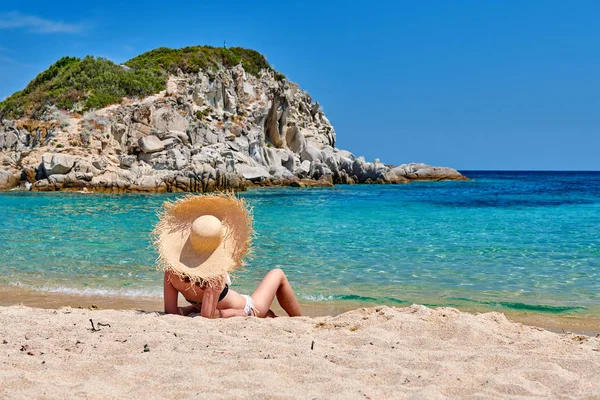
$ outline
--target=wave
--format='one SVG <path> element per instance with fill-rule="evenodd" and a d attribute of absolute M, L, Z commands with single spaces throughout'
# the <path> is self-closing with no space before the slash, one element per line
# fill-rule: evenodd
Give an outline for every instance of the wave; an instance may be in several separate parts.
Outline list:
<path fill-rule="evenodd" d="M 391 303 L 396 304 L 404 304 L 408 305 L 414 303 L 409 301 L 395 298 L 391 297 L 381 297 L 377 298 L 373 297 L 356 295 L 352 294 L 337 295 L 309 294 L 297 294 L 300 299 L 314 302 L 337 301 L 342 301 L 363 302 L 368 303 L 387 304 Z"/>
<path fill-rule="evenodd" d="M 490 301 L 481 301 L 465 298 L 446 298 L 446 300 L 463 302 L 474 303 L 489 306 L 496 308 L 504 308 L 516 310 L 531 311 L 542 313 L 555 313 L 555 314 L 568 312 L 581 310 L 585 310 L 588 308 L 581 306 L 561 306 L 542 304 L 534 304 L 518 302 Z"/>
<path fill-rule="evenodd" d="M 19 282 L 11 282 L 10 285 L 17 286 L 37 291 L 52 293 L 57 293 L 71 295 L 96 296 L 101 296 L 106 297 L 110 296 L 129 297 L 162 297 L 163 293 L 162 288 L 157 287 L 139 288 L 133 288 L 129 287 L 123 288 L 91 288 L 87 287 L 83 288 L 61 286 L 55 285 L 42 285 L 42 286 L 22 284 Z"/>

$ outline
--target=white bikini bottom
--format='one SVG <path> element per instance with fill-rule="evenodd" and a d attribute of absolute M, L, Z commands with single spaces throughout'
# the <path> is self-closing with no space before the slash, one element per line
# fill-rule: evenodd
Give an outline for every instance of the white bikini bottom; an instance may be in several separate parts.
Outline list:
<path fill-rule="evenodd" d="M 244 312 L 245 312 L 247 316 L 256 316 L 258 315 L 258 311 L 254 306 L 254 302 L 250 295 L 242 295 L 246 300 L 246 304 L 244 308 Z"/>

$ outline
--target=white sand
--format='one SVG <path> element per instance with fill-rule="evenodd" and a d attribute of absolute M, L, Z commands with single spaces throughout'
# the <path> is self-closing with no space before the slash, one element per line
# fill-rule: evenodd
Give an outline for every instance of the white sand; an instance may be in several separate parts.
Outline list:
<path fill-rule="evenodd" d="M 212 320 L 130 311 L 71 309 L 48 310 L 18 306 L 0 307 L 0 398 L 190 398 L 326 398 L 373 399 L 390 398 L 497 397 L 600 398 L 600 338 L 568 334 L 558 334 L 508 321 L 501 313 L 473 315 L 448 308 L 434 310 L 421 306 L 402 308 L 382 307 L 352 311 L 335 317 L 262 319 L 250 318 Z M 90 318 L 100 330 L 92 332 Z"/>

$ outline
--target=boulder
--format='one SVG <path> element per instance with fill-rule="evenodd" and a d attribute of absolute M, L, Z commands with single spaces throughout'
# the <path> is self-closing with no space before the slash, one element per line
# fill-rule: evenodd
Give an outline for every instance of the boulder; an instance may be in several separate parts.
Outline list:
<path fill-rule="evenodd" d="M 237 173 L 245 179 L 252 181 L 259 181 L 269 177 L 270 176 L 268 171 L 261 167 L 254 167 L 243 164 L 237 164 L 235 167 Z"/>
<path fill-rule="evenodd" d="M 157 137 L 153 135 L 149 135 L 139 139 L 139 146 L 142 151 L 147 154 L 158 152 L 164 150 L 164 145 L 162 141 Z"/>
<path fill-rule="evenodd" d="M 224 110 L 227 112 L 235 112 L 237 104 L 237 99 L 234 93 L 233 94 L 229 88 L 225 92 L 223 99 L 224 106 Z"/>
<path fill-rule="evenodd" d="M 18 186 L 18 185 L 20 181 L 20 174 L 16 174 L 11 172 L 12 171 L 2 170 L 0 168 L 0 190 L 6 190 Z"/>
<path fill-rule="evenodd" d="M 137 157 L 133 155 L 122 155 L 118 157 L 119 161 L 121 167 L 128 168 L 132 167 L 137 161 Z"/>
<path fill-rule="evenodd" d="M 184 156 L 178 149 L 174 148 L 175 149 L 168 150 L 167 156 L 173 163 L 172 168 L 168 168 L 171 169 L 178 170 L 182 170 L 187 166 L 189 162 L 189 158 Z"/>
<path fill-rule="evenodd" d="M 239 163 L 257 167 L 261 165 L 248 155 L 240 152 L 232 151 L 225 151 L 220 154 L 223 158 L 232 160 L 232 166 Z"/>
<path fill-rule="evenodd" d="M 420 169 L 427 168 L 431 167 L 430 166 L 426 164 L 422 163 L 411 163 L 409 164 L 403 164 L 399 166 L 399 167 L 404 169 L 407 173 L 413 173 Z"/>
<path fill-rule="evenodd" d="M 357 158 L 353 161 L 352 168 L 352 173 L 350 174 L 354 175 L 359 178 L 359 182 L 360 181 L 366 180 L 368 176 L 367 175 L 368 164 L 365 161 L 363 156 Z"/>
<path fill-rule="evenodd" d="M 40 166 L 46 178 L 55 174 L 67 174 L 74 166 L 77 159 L 75 156 L 65 154 L 53 153 L 45 153 L 42 157 L 42 162 Z"/>
<path fill-rule="evenodd" d="M 204 165 L 199 165 L 194 171 L 194 173 L 196 177 L 204 180 L 205 179 L 216 179 L 216 171 L 213 167 L 208 164 L 202 164 Z"/>
<path fill-rule="evenodd" d="M 53 185 L 63 185 L 67 179 L 68 174 L 55 174 L 48 177 L 48 182 Z"/>
<path fill-rule="evenodd" d="M 201 164 L 207 164 L 214 163 L 216 160 L 221 158 L 219 149 L 221 148 L 220 145 L 215 145 L 213 146 L 205 146 L 201 148 L 199 152 L 191 157 L 192 162 L 195 162 Z"/>
<path fill-rule="evenodd" d="M 296 170 L 296 172 L 300 177 L 300 175 L 307 176 L 309 173 L 311 169 L 311 162 L 307 160 L 305 160 L 300 164 Z"/>
<path fill-rule="evenodd" d="M 159 176 L 149 175 L 145 175 L 140 178 L 136 179 L 132 184 L 132 189 L 140 191 L 152 191 L 150 192 L 156 191 L 157 188 L 163 184 L 163 179 Z"/>
<path fill-rule="evenodd" d="M 286 140 L 288 148 L 293 152 L 297 154 L 301 154 L 304 150 L 306 146 L 306 140 L 303 134 L 299 130 L 296 125 L 291 125 L 293 126 L 289 126 L 286 132 Z"/>
<path fill-rule="evenodd" d="M 396 166 L 398 167 L 394 167 L 393 166 L 392 171 L 397 175 L 395 176 L 404 177 L 407 175 L 407 171 L 401 166 Z"/>
<path fill-rule="evenodd" d="M 254 98 L 256 95 L 256 93 L 252 84 L 246 81 L 244 81 L 243 84 L 243 92 L 246 96 L 250 98 Z"/>
<path fill-rule="evenodd" d="M 104 158 L 97 158 L 92 161 L 92 165 L 99 170 L 105 170 L 108 165 L 108 163 L 106 159 Z"/>
<path fill-rule="evenodd" d="M 5 153 L 4 152 L 1 163 L 3 166 L 16 168 L 21 158 L 22 153 L 20 153 L 16 151 L 10 151 Z"/>
<path fill-rule="evenodd" d="M 94 174 L 90 172 L 86 172 L 84 173 L 80 172 L 76 172 L 75 174 L 74 172 L 74 178 L 75 176 L 76 180 L 84 181 L 88 181 L 88 182 L 92 180 L 94 176 Z M 73 173 L 72 173 L 68 175 L 73 175 Z"/>
<path fill-rule="evenodd" d="M 228 141 L 226 144 L 227 147 L 231 150 L 237 152 L 241 151 L 239 150 L 241 149 L 239 144 L 235 142 Z"/>
<path fill-rule="evenodd" d="M 138 160 L 143 162 L 152 167 L 150 169 L 159 170 L 173 169 L 172 166 L 174 163 L 168 158 L 166 150 L 161 152 L 151 153 L 140 153 L 138 156 Z"/>
<path fill-rule="evenodd" d="M 277 166 L 273 166 L 270 170 L 269 172 L 274 178 L 279 179 L 290 179 L 294 177 L 294 175 L 288 169 L 281 165 Z"/>
<path fill-rule="evenodd" d="M 4 135 L 4 143 L 3 147 L 0 147 L 1 148 L 5 148 L 9 150 L 16 150 L 18 147 L 19 142 L 18 137 L 14 132 L 6 132 Z"/>
<path fill-rule="evenodd" d="M 218 135 L 216 134 L 206 127 L 197 127 L 190 132 L 190 141 L 192 145 L 203 145 L 216 144 L 218 141 Z"/>
<path fill-rule="evenodd" d="M 337 150 L 336 152 L 339 157 L 343 157 L 352 160 L 353 162 L 356 158 L 352 153 L 346 150 Z"/>
<path fill-rule="evenodd" d="M 94 167 L 92 163 L 85 159 L 78 159 L 71 172 L 89 173 L 93 175 L 98 175 L 101 171 L 95 167 Z"/>
<path fill-rule="evenodd" d="M 156 110 L 152 113 L 152 126 L 160 131 L 175 131 L 186 132 L 188 127 L 188 123 L 186 119 L 182 116 L 175 110 L 170 107 L 163 107 Z"/>
<path fill-rule="evenodd" d="M 345 158 L 347 157 L 338 156 L 337 160 L 338 162 L 338 169 L 345 172 L 349 175 L 354 175 L 353 168 L 353 166 L 355 159 Z"/>
<path fill-rule="evenodd" d="M 334 174 L 335 175 L 339 174 L 339 164 L 336 158 L 333 154 L 329 154 L 325 156 L 324 161 L 324 162 Z"/>
<path fill-rule="evenodd" d="M 35 182 L 32 186 L 32 190 L 43 191 L 53 191 L 57 190 L 57 189 L 54 184 L 52 184 L 47 180 L 49 179 L 43 179 Z"/>
<path fill-rule="evenodd" d="M 127 131 L 127 126 L 124 124 L 120 123 L 116 123 L 110 127 L 110 132 L 114 138 L 119 144 L 123 145 L 123 139 L 126 135 Z"/>
<path fill-rule="evenodd" d="M 412 180 L 425 180 L 429 181 L 448 180 L 465 180 L 467 179 L 454 169 L 445 167 L 422 166 L 422 167 L 413 172 L 407 172 L 406 177 Z"/>
<path fill-rule="evenodd" d="M 175 130 L 170 130 L 168 136 L 169 137 L 174 137 L 179 139 L 182 143 L 186 145 L 189 144 L 189 139 L 188 135 L 184 132 Z"/>
<path fill-rule="evenodd" d="M 23 168 L 21 175 L 21 180 L 29 183 L 33 183 L 36 181 L 37 173 L 38 173 L 37 169 L 33 166 L 27 166 Z"/>
<path fill-rule="evenodd" d="M 307 144 L 301 154 L 301 161 L 303 161 L 307 160 L 312 162 L 317 161 L 322 161 L 322 155 L 320 150 L 313 145 L 311 144 Z"/>
<path fill-rule="evenodd" d="M 250 142 L 249 145 L 248 154 L 249 152 L 250 157 L 258 163 L 264 165 L 268 165 L 268 163 L 265 159 L 264 153 L 265 151 L 264 149 L 259 142 Z"/>
<path fill-rule="evenodd" d="M 169 137 L 167 138 L 161 141 L 161 142 L 164 147 L 164 149 L 170 149 L 176 146 L 179 146 L 181 143 L 178 138 L 173 137 Z"/>

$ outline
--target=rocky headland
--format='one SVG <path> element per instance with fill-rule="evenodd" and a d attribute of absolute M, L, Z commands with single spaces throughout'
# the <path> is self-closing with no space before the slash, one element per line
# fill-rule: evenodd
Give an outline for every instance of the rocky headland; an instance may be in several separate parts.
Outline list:
<path fill-rule="evenodd" d="M 336 131 L 316 101 L 297 85 L 270 68 L 263 56 L 251 50 L 195 47 L 176 50 L 157 49 L 137 57 L 122 65 L 91 57 L 83 59 L 64 58 L 39 75 L 24 89 L 0 103 L 0 190 L 16 189 L 41 191 L 78 190 L 121 192 L 203 192 L 227 189 L 242 190 L 251 185 L 329 186 L 335 184 L 379 183 L 408 183 L 414 180 L 456 180 L 467 179 L 454 169 L 415 163 L 392 166 L 376 160 L 370 162 L 347 151 L 336 148 Z"/>

